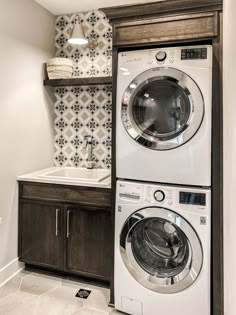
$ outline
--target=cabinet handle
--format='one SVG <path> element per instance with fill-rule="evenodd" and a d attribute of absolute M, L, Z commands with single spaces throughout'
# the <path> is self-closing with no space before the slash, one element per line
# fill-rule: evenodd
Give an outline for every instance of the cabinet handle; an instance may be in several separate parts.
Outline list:
<path fill-rule="evenodd" d="M 67 238 L 69 238 L 70 234 L 70 216 L 71 210 L 67 210 Z"/>
<path fill-rule="evenodd" d="M 59 233 L 58 228 L 58 220 L 60 209 L 56 209 L 56 235 L 57 237 Z"/>

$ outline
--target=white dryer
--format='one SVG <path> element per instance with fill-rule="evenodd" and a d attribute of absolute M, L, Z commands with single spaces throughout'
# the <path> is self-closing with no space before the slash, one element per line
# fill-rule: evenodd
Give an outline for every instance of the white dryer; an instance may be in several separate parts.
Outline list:
<path fill-rule="evenodd" d="M 169 315 L 210 315 L 210 239 L 211 213 L 210 189 L 201 189 L 163 185 L 145 184 L 127 181 L 117 181 L 117 188 L 115 230 L 115 308 L 132 315 L 154 315 L 158 314 Z"/>
<path fill-rule="evenodd" d="M 121 52 L 118 57 L 117 109 L 117 128 L 116 149 L 117 177 L 122 178 L 147 181 L 191 185 L 211 186 L 211 145 L 212 59 L 212 46 L 194 46 L 192 47 L 180 47 Z"/>

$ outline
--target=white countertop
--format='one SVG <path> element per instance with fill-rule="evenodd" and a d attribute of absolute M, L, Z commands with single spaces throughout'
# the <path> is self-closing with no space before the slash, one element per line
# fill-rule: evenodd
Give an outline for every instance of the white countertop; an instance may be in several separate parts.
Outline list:
<path fill-rule="evenodd" d="M 72 179 L 62 178 L 53 178 L 43 177 L 42 175 L 49 173 L 54 171 L 63 169 L 63 167 L 51 167 L 44 169 L 40 170 L 24 175 L 17 176 L 17 180 L 19 181 L 36 182 L 42 183 L 59 184 L 65 185 L 80 186 L 90 187 L 107 188 L 111 188 L 111 176 L 110 176 L 102 181 L 98 182 L 81 181 L 77 179 Z"/>

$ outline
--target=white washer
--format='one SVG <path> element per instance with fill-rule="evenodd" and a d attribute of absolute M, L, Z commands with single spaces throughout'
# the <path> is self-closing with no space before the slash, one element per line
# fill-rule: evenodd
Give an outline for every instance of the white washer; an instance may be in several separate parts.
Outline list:
<path fill-rule="evenodd" d="M 211 210 L 210 189 L 193 188 L 167 185 L 145 184 L 122 180 L 117 182 L 116 212 L 115 227 L 115 308 L 132 315 L 152 315 L 156 314 L 171 315 L 210 315 L 210 234 Z"/>
<path fill-rule="evenodd" d="M 158 182 L 202 186 L 211 186 L 211 146 L 212 58 L 212 46 L 193 46 L 191 47 L 176 47 L 123 52 L 119 53 L 118 60 L 117 107 L 117 140 L 116 149 L 117 177 L 122 178 Z"/>

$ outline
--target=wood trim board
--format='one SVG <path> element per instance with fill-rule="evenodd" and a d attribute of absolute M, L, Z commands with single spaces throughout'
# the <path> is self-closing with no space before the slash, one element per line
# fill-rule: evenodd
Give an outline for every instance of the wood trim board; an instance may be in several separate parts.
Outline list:
<path fill-rule="evenodd" d="M 116 6 L 99 9 L 103 11 L 110 21 L 112 23 L 120 21 L 134 20 L 136 21 L 141 19 L 142 20 L 149 17 L 167 16 L 174 15 L 185 14 L 185 13 L 189 14 L 199 12 L 205 12 L 221 10 L 223 5 L 223 0 L 166 0 L 168 1 L 158 2 L 144 3 L 132 5 L 120 6 Z"/>
<path fill-rule="evenodd" d="M 44 80 L 44 85 L 47 86 L 57 87 L 66 86 L 73 86 L 92 85 L 100 85 L 111 84 L 112 82 L 112 77 L 108 76 L 106 77 L 98 77 L 82 78 L 62 79 L 48 79 Z"/>

